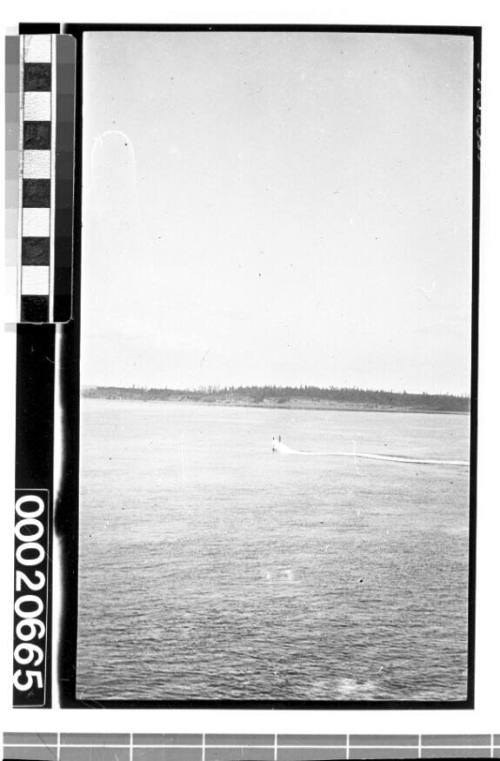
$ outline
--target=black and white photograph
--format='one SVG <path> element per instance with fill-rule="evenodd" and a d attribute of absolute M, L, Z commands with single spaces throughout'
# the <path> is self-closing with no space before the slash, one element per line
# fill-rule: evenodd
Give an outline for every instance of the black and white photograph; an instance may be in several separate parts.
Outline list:
<path fill-rule="evenodd" d="M 144 31 L 85 31 L 82 46 L 81 302 L 78 597 L 75 696 L 78 701 L 234 701 L 387 703 L 462 704 L 470 697 L 471 456 L 473 337 L 473 126 L 474 38 L 470 35 L 405 31 L 334 31 L 322 30 Z"/>

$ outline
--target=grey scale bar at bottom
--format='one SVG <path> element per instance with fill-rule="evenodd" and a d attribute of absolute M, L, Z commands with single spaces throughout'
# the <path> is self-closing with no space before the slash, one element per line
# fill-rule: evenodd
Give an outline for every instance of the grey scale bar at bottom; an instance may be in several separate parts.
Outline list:
<path fill-rule="evenodd" d="M 438 759 L 461 758 L 500 758 L 500 735 L 425 735 L 420 737 L 416 735 L 350 735 L 277 735 L 212 734 L 204 737 L 200 734 L 107 734 L 61 733 L 59 741 L 56 733 L 12 733 L 4 733 L 4 758 L 8 761 L 331 761 L 338 759 L 391 759 L 434 758 Z"/>
<path fill-rule="evenodd" d="M 206 747 L 204 761 L 274 761 L 274 750 L 270 748 Z M 172 746 L 153 749 L 134 749 L 133 760 L 145 759 L 152 761 L 203 761 L 203 752 L 201 747 L 181 747 Z M 61 747 L 59 761 L 129 761 L 130 756 L 127 748 L 65 748 Z M 277 761 L 334 761 L 347 758 L 346 748 L 277 748 Z M 15 761 L 58 761 L 57 748 L 52 746 L 25 747 L 13 746 L 5 749 L 4 759 Z M 349 759 L 411 759 L 418 758 L 418 750 L 414 748 L 350 748 Z M 486 758 L 491 757 L 490 747 L 471 748 L 464 746 L 460 748 L 430 748 L 422 749 L 421 757 L 439 759 L 462 758 Z M 493 758 L 500 758 L 500 748 L 495 748 Z M 137 754 L 139 750 L 152 752 L 145 755 Z"/>

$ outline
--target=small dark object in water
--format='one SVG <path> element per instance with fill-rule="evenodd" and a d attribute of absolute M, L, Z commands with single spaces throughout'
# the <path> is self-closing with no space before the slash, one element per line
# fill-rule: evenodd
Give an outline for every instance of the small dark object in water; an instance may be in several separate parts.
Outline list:
<path fill-rule="evenodd" d="M 363 579 L 359 579 L 359 583 L 363 583 L 364 580 Z"/>

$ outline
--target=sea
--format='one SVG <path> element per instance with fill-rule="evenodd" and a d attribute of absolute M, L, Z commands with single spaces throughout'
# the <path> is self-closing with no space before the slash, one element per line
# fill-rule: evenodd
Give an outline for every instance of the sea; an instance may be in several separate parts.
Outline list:
<path fill-rule="evenodd" d="M 457 701 L 466 699 L 468 634 L 469 472 L 468 466 L 428 465 L 332 456 L 324 452 L 372 453 L 422 459 L 467 460 L 469 456 L 469 415 L 216 406 L 210 404 L 93 399 L 81 399 L 80 519 L 77 696 L 81 700 L 204 700 Z M 279 437 L 296 453 L 273 453 L 272 436 Z"/>

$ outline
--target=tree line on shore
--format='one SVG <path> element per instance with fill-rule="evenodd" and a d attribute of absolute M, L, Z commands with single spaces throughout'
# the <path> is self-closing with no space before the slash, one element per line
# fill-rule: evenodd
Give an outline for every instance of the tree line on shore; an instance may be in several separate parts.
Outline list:
<path fill-rule="evenodd" d="M 470 407 L 470 397 L 450 394 L 411 393 L 349 387 L 287 386 L 267 385 L 263 386 L 234 386 L 224 387 L 208 386 L 195 389 L 184 389 L 102 386 L 88 387 L 83 390 L 83 395 L 88 397 L 114 399 L 157 400 L 178 400 L 212 402 L 285 405 L 291 402 L 338 404 L 345 406 L 351 405 L 374 408 L 399 408 L 449 412 L 468 412 Z"/>

